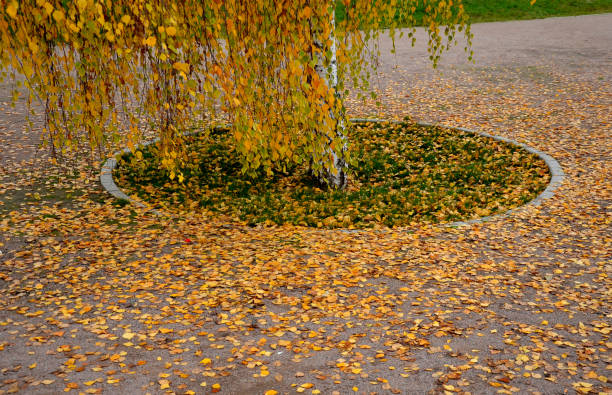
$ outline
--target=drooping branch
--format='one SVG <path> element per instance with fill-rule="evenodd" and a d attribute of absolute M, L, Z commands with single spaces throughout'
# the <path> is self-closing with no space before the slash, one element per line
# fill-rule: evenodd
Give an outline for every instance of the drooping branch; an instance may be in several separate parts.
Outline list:
<path fill-rule="evenodd" d="M 262 170 L 269 173 L 312 160 L 314 173 L 333 188 L 346 186 L 347 163 L 351 162 L 342 107 L 343 82 L 350 79 L 352 87 L 368 90 L 370 71 L 376 67 L 375 58 L 368 53 L 368 45 L 387 27 L 392 36 L 399 23 L 414 25 L 417 10 L 424 11 L 423 21 L 429 34 L 430 52 L 434 64 L 462 28 L 469 44 L 471 36 L 461 1 L 425 0 L 355 0 L 338 2 L 326 0 L 225 0 L 169 2 L 155 0 L 73 1 L 7 0 L 0 10 L 0 63 L 2 68 L 11 68 L 28 77 L 28 89 L 46 100 L 49 126 L 46 131 L 49 142 L 58 150 L 110 149 L 120 144 L 132 147 L 141 134 L 138 129 L 149 122 L 162 141 L 163 169 L 172 177 L 190 163 L 181 153 L 182 134 L 198 120 L 223 118 L 233 121 L 232 139 L 244 172 L 256 177 Z M 335 7 L 341 3 L 346 19 L 335 21 Z M 61 60 L 44 52 L 50 46 L 62 52 Z M 44 61 L 58 66 L 53 70 L 43 66 Z M 132 114 L 122 119 L 118 114 L 127 111 Z"/>

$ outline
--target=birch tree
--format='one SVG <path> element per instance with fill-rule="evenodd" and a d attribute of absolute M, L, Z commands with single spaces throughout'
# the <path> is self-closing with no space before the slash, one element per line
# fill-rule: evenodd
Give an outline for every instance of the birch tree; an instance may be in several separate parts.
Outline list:
<path fill-rule="evenodd" d="M 383 32 L 395 39 L 397 26 L 408 26 L 403 33 L 413 40 L 417 21 L 428 31 L 430 57 L 434 65 L 460 30 L 470 40 L 469 26 L 460 0 L 185 0 L 179 3 L 160 0 L 0 0 L 0 61 L 6 74 L 23 84 L 29 93 L 29 102 L 38 101 L 43 105 L 46 124 L 44 135 L 48 144 L 58 155 L 69 150 L 88 154 L 91 159 L 106 155 L 110 148 L 126 145 L 133 149 L 142 138 L 142 130 L 149 129 L 160 138 L 158 154 L 163 156 L 163 172 L 181 182 L 183 169 L 190 164 L 182 148 L 184 131 L 228 121 L 232 128 L 226 137 L 232 140 L 243 172 L 255 177 L 264 172 L 289 171 L 297 165 L 309 163 L 313 175 L 332 188 L 344 188 L 347 183 L 351 160 L 343 100 L 349 88 L 366 93 L 377 54 L 376 40 Z M 339 10 L 343 18 L 335 19 Z"/>

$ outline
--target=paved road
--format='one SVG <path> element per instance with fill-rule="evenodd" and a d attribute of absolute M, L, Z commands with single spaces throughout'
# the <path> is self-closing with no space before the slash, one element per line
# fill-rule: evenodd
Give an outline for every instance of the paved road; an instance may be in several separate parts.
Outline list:
<path fill-rule="evenodd" d="M 609 77 L 612 66 L 612 14 L 600 14 L 571 17 L 563 17 L 535 20 L 483 23 L 472 25 L 475 67 L 548 64 L 567 71 L 576 71 Z M 396 43 L 397 57 L 389 56 L 390 40 L 384 39 L 381 43 L 384 66 L 388 67 L 398 63 L 406 72 L 420 72 L 428 70 L 426 35 L 423 30 L 418 30 L 416 47 L 411 46 L 409 40 L 403 39 Z M 442 69 L 469 65 L 461 42 L 444 55 L 440 64 Z"/>

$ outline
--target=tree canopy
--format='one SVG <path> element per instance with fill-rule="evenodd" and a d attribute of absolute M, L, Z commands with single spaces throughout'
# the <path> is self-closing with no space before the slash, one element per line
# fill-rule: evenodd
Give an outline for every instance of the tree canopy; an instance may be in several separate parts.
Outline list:
<path fill-rule="evenodd" d="M 172 178 L 182 178 L 180 170 L 183 163 L 181 135 L 192 127 L 203 128 L 221 120 L 229 121 L 244 173 L 281 170 L 314 157 L 324 158 L 317 166 L 325 166 L 326 150 L 344 144 L 333 132 L 345 116 L 341 99 L 350 87 L 366 90 L 377 53 L 376 38 L 383 31 L 394 37 L 399 23 L 409 27 L 407 35 L 414 40 L 416 9 L 424 10 L 423 23 L 428 32 L 430 57 L 435 65 L 441 54 L 455 39 L 457 32 L 463 32 L 470 43 L 471 36 L 461 0 L 345 0 L 336 2 L 317 0 L 186 0 L 179 2 L 152 0 L 2 0 L 0 10 L 1 61 L 5 78 L 9 74 L 28 89 L 28 103 L 38 100 L 45 109 L 45 139 L 56 154 L 71 150 L 102 156 L 114 144 L 121 143 L 133 148 L 141 140 L 143 129 L 152 130 L 160 139 L 164 168 Z M 338 84 L 332 84 L 317 71 L 317 66 L 332 67 L 332 59 L 337 59 Z M 333 17 L 339 10 L 343 17 L 336 22 Z"/>

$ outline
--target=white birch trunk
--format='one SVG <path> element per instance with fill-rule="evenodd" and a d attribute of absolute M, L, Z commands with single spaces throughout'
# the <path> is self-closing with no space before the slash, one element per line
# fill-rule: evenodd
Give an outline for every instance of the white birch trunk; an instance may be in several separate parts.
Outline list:
<path fill-rule="evenodd" d="M 331 165 L 328 161 L 319 160 L 322 166 L 322 168 L 318 175 L 320 182 L 326 183 L 334 189 L 342 189 L 346 187 L 347 183 L 346 169 L 347 165 L 344 159 L 344 153 L 346 150 L 346 137 L 344 133 L 345 126 L 343 120 L 339 119 L 336 123 L 335 132 L 336 136 L 326 136 L 326 145 L 323 153 L 324 157 L 330 156 L 333 159 Z M 325 57 L 322 53 L 317 55 L 317 65 L 315 69 L 320 77 L 326 81 L 328 87 L 336 91 L 338 83 L 338 72 L 336 50 L 337 42 L 335 34 L 335 10 L 331 11 L 331 24 L 332 28 L 331 35 L 331 45 L 330 49 L 331 55 L 329 72 L 325 65 Z M 335 138 L 339 138 L 342 142 L 341 152 L 334 151 L 330 144 Z M 336 119 L 332 110 L 332 119 Z"/>

